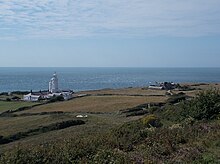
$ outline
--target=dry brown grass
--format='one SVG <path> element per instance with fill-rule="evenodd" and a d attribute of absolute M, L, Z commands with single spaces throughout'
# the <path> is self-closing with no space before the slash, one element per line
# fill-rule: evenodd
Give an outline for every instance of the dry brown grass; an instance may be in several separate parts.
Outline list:
<path fill-rule="evenodd" d="M 161 95 L 159 96 L 165 95 L 165 92 L 167 91 L 161 90 L 154 90 L 138 88 L 124 88 L 120 89 L 105 89 L 101 90 L 87 91 L 81 92 L 79 93 L 88 94 L 94 95 L 99 94 L 104 94 L 121 95 L 142 95 L 146 96 L 157 95 Z"/>
<path fill-rule="evenodd" d="M 220 91 L 220 83 L 184 83 L 180 85 L 185 85 L 191 87 L 191 88 L 195 88 L 195 90 L 189 91 L 181 91 L 182 92 L 189 96 L 195 97 L 200 91 L 201 93 L 201 90 L 217 89 L 219 89 Z M 172 91 L 175 93 L 179 93 L 180 91 Z"/>
<path fill-rule="evenodd" d="M 192 87 L 193 88 L 205 90 L 209 89 L 214 88 L 220 89 L 220 83 L 184 83 L 181 85 L 187 85 Z"/>
<path fill-rule="evenodd" d="M 138 96 L 89 96 L 87 97 L 86 97 L 75 99 L 69 101 L 53 103 L 41 106 L 35 107 L 27 111 L 19 112 L 16 114 L 21 113 L 29 113 L 50 112 L 55 111 L 74 112 L 113 112 L 118 111 L 122 109 L 130 108 L 144 103 L 157 102 L 163 102 L 166 98 L 167 97 L 157 96 L 150 97 Z"/>
<path fill-rule="evenodd" d="M 158 95 L 159 96 L 164 96 L 166 92 L 165 90 L 157 90 L 145 89 L 138 87 L 136 88 L 131 88 L 113 89 L 96 90 L 92 91 L 85 91 L 77 93 L 78 94 L 82 94 L 99 95 L 125 95 L 130 96 L 134 95 L 147 96 L 154 96 Z M 183 92 L 189 96 L 195 96 L 199 91 L 214 88 L 220 89 L 220 83 L 183 83 L 180 85 L 186 85 L 196 89 L 197 90 L 187 91 L 182 91 L 180 92 Z M 173 90 L 174 93 L 179 93 L 180 91 L 178 91 Z"/>

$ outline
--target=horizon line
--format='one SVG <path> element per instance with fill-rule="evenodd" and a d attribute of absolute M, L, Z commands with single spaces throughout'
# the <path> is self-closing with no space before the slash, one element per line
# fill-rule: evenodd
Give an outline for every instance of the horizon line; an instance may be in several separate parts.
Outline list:
<path fill-rule="evenodd" d="M 199 66 L 192 67 L 192 66 L 179 67 L 177 66 L 178 67 L 173 66 L 169 67 L 163 67 L 165 66 L 160 67 L 156 66 L 156 67 L 155 66 L 151 67 L 143 67 L 127 66 L 0 66 L 0 68 L 215 68 L 220 68 L 220 67 L 216 67 L 202 66 L 201 67 Z"/>

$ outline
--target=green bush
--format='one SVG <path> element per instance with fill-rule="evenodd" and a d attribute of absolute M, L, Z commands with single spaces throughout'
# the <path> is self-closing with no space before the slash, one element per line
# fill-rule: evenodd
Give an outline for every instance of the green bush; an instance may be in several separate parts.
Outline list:
<path fill-rule="evenodd" d="M 191 102 L 186 104 L 182 114 L 183 115 L 186 117 L 188 117 L 190 116 L 198 120 L 206 119 L 207 120 L 216 118 L 219 115 L 220 111 L 220 94 L 218 90 L 208 90 L 199 93 L 196 98 L 194 98 Z"/>
<path fill-rule="evenodd" d="M 15 100 L 20 100 L 21 98 L 17 96 L 14 96 L 10 99 Z"/>
<path fill-rule="evenodd" d="M 178 84 L 177 87 L 179 90 L 184 91 L 191 91 L 196 89 L 189 86 L 185 85 L 182 86 Z"/>
<path fill-rule="evenodd" d="M 111 144 L 115 146 L 117 148 L 124 151 L 132 151 L 134 147 L 134 144 L 138 142 L 144 137 L 145 137 L 145 133 L 141 130 L 145 129 L 145 127 L 140 120 L 136 120 L 138 121 L 133 121 L 126 123 L 119 127 L 112 130 L 110 134 L 110 136 Z"/>
<path fill-rule="evenodd" d="M 11 101 L 11 99 L 10 98 L 6 98 L 6 101 Z"/>
<path fill-rule="evenodd" d="M 157 115 L 159 115 L 161 119 L 168 121 L 172 123 L 178 123 L 182 121 L 187 117 L 183 116 L 182 117 L 182 112 L 184 109 L 185 103 L 187 102 L 180 102 L 179 104 L 175 105 L 166 104 L 164 108 L 162 110 L 156 111 Z"/>
<path fill-rule="evenodd" d="M 99 150 L 95 155 L 93 159 L 93 162 L 96 163 L 104 164 L 115 163 L 121 164 L 124 163 L 122 164 L 130 163 L 128 159 L 124 154 L 117 152 L 113 150 L 107 150 L 103 149 L 105 150 Z"/>
<path fill-rule="evenodd" d="M 209 120 L 214 119 L 218 118 L 218 117 L 220 113 L 220 94 L 218 90 L 206 90 L 208 91 L 203 91 L 198 93 L 196 97 L 190 100 L 186 101 L 182 101 L 178 104 L 174 105 L 170 104 L 167 104 L 164 108 L 164 109 L 156 113 L 162 118 L 169 121 L 176 123 L 184 121 L 189 118 L 192 118 L 196 120 L 204 120 L 202 119 Z"/>
<path fill-rule="evenodd" d="M 144 115 L 148 113 L 150 113 L 146 110 L 142 110 L 134 112 L 133 112 L 126 114 L 126 117 L 135 116 L 139 116 Z"/>
<path fill-rule="evenodd" d="M 187 96 L 183 93 L 182 92 L 171 96 L 167 101 L 167 103 L 172 104 L 178 103 L 187 99 L 188 96 Z"/>
<path fill-rule="evenodd" d="M 64 97 L 61 95 L 59 96 L 54 96 L 48 101 L 49 103 L 61 101 L 64 101 Z"/>
<path fill-rule="evenodd" d="M 11 94 L 24 95 L 31 93 L 28 91 L 14 91 L 12 92 L 11 93 Z"/>
<path fill-rule="evenodd" d="M 148 115 L 141 119 L 142 122 L 145 126 L 150 127 L 161 127 L 162 125 L 159 119 L 159 117 L 158 119 L 155 115 L 151 114 L 152 115 Z"/>

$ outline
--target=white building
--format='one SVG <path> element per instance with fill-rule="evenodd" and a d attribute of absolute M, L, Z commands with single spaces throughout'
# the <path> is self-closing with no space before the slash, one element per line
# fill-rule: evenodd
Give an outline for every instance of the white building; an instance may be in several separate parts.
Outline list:
<path fill-rule="evenodd" d="M 62 92 L 50 93 L 46 96 L 49 98 L 51 98 L 55 96 L 63 96 L 64 100 L 68 100 L 72 98 L 72 92 L 70 91 L 60 91 Z"/>
<path fill-rule="evenodd" d="M 53 76 L 50 81 L 49 84 L 49 92 L 51 93 L 55 93 L 59 92 L 58 85 L 58 78 L 56 72 L 53 74 Z"/>
<path fill-rule="evenodd" d="M 159 90 L 163 90 L 164 89 L 163 86 L 150 85 L 148 88 L 151 89 Z"/>
<path fill-rule="evenodd" d="M 63 91 L 59 90 L 58 85 L 58 78 L 56 73 L 54 73 L 52 78 L 51 79 L 49 83 L 49 92 L 45 91 L 43 92 L 39 91 L 41 92 L 32 92 L 28 94 L 23 96 L 23 100 L 26 101 L 37 101 L 41 98 L 43 99 L 47 99 L 51 98 L 55 96 L 63 96 L 64 100 L 68 100 L 72 98 L 72 91 L 68 90 L 70 91 Z"/>
<path fill-rule="evenodd" d="M 26 101 L 32 101 L 33 102 L 38 101 L 41 96 L 42 95 L 36 95 L 32 93 L 28 93 L 30 94 L 24 95 L 23 100 Z"/>

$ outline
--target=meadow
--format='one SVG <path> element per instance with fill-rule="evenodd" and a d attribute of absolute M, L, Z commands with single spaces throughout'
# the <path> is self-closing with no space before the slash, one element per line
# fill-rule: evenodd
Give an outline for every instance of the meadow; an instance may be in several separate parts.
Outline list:
<path fill-rule="evenodd" d="M 189 90 L 173 90 L 174 95 L 167 95 L 165 90 L 150 90 L 143 88 L 105 89 L 106 90 L 88 91 L 75 93 L 75 95 L 86 94 L 87 96 L 70 100 L 45 104 L 26 109 L 22 111 L 12 111 L 11 115 L 2 115 L 0 118 L 0 163 L 42 163 L 165 163 L 202 163 L 218 163 L 220 158 L 219 153 L 220 139 L 219 105 L 220 101 L 219 84 L 183 84 L 187 85 Z M 17 108 L 32 104 L 20 104 Z M 79 115 L 88 116 L 83 118 L 75 117 Z M 77 123 L 70 124 L 73 120 Z M 81 121 L 80 125 L 76 121 Z"/>
<path fill-rule="evenodd" d="M 14 110 L 22 107 L 26 107 L 36 105 L 40 103 L 38 102 L 35 103 L 29 102 L 13 101 L 0 101 L 0 113 L 10 110 Z"/>

